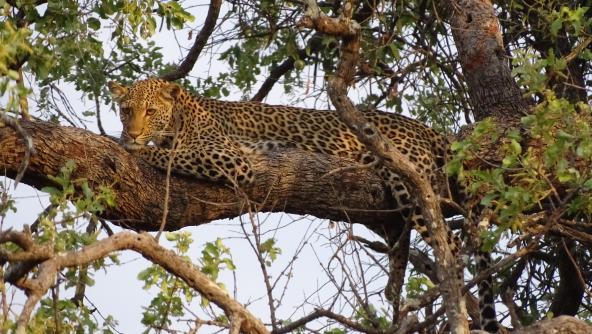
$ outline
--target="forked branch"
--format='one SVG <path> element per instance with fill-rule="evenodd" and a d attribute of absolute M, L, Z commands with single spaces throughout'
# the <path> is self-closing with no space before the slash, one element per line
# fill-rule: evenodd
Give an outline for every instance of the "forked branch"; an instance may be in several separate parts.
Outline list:
<path fill-rule="evenodd" d="M 26 291 L 28 299 L 18 320 L 18 326 L 17 333 L 25 333 L 27 324 L 34 308 L 41 298 L 55 282 L 58 272 L 67 267 L 74 267 L 87 265 L 94 261 L 104 258 L 115 251 L 128 250 L 136 251 L 149 261 L 161 266 L 170 273 L 180 278 L 189 286 L 200 293 L 204 297 L 221 308 L 232 321 L 230 325 L 237 332 L 252 334 L 268 334 L 269 332 L 260 320 L 230 296 L 214 282 L 213 282 L 195 266 L 182 257 L 163 247 L 149 234 L 145 233 L 121 232 L 79 250 L 57 253 L 53 253 L 53 247 L 35 245 L 32 241 L 31 235 L 27 232 L 6 231 L 0 234 L 0 243 L 11 241 L 22 247 L 23 251 L 19 253 L 0 253 L 0 261 L 5 262 L 37 261 L 40 265 L 37 275 L 33 278 L 24 278 L 12 283 Z"/>

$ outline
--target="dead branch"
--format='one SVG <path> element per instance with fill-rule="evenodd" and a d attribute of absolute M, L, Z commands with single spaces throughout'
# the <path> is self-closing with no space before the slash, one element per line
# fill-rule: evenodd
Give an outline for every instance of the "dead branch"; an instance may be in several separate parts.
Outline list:
<path fill-rule="evenodd" d="M 349 318 L 325 309 L 317 308 L 315 311 L 283 327 L 273 331 L 272 334 L 279 334 L 291 332 L 318 318 L 325 317 L 333 320 L 353 330 L 367 334 L 398 334 L 409 333 L 413 327 L 418 322 L 417 318 L 413 316 L 406 318 L 399 324 L 394 325 L 387 329 L 376 329 L 354 321 Z"/>

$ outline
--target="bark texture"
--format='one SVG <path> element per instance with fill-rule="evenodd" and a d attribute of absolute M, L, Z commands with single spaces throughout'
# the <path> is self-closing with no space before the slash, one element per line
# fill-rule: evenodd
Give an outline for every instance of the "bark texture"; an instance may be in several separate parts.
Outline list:
<path fill-rule="evenodd" d="M 528 109 L 528 104 L 522 96 L 519 88 L 511 74 L 510 68 L 506 57 L 498 19 L 490 0 L 449 0 L 447 9 L 453 37 L 459 54 L 461 64 L 468 88 L 473 108 L 473 112 L 476 122 L 488 117 L 494 117 L 501 120 L 520 118 Z"/>
<path fill-rule="evenodd" d="M 585 334 L 592 333 L 592 327 L 581 320 L 568 316 L 561 316 L 556 318 L 544 320 L 539 322 L 534 325 L 515 331 L 514 334 L 579 334 Z"/>
<path fill-rule="evenodd" d="M 348 160 L 296 150 L 288 150 L 273 155 L 259 156 L 254 159 L 256 182 L 242 194 L 226 186 L 174 175 L 170 180 L 171 192 L 166 230 L 175 230 L 188 226 L 200 225 L 214 220 L 235 217 L 247 211 L 248 203 L 255 204 L 254 209 L 263 212 L 281 212 L 313 215 L 317 217 L 365 224 L 379 231 L 388 225 L 397 225 L 401 222 L 399 213 L 392 210 L 390 198 L 386 193 L 381 179 L 368 170 L 357 166 Z M 57 175 L 68 159 L 76 162 L 75 178 L 86 178 L 91 186 L 102 184 L 111 186 L 117 197 L 117 207 L 106 211 L 102 217 L 118 225 L 136 230 L 158 230 L 164 201 L 165 174 L 126 152 L 115 141 L 81 129 L 59 126 L 51 123 L 21 121 L 22 127 L 31 135 L 36 152 L 32 157 L 22 182 L 38 188 L 52 184 L 47 175 Z M 0 169 L 13 178 L 18 172 L 25 151 L 24 139 L 10 127 L 0 127 Z"/>

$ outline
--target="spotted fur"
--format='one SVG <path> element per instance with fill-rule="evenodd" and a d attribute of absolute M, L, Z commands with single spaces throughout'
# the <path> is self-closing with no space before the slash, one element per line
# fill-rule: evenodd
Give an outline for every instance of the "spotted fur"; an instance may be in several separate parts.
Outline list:
<path fill-rule="evenodd" d="M 403 215 L 429 244 L 427 229 L 420 208 L 416 206 L 400 176 L 381 165 L 378 159 L 366 149 L 353 132 L 339 118 L 335 112 L 265 104 L 257 102 L 227 102 L 190 94 L 176 84 L 157 79 L 147 79 L 126 87 L 115 82 L 108 84 L 113 97 L 119 104 L 123 129 L 121 140 L 125 147 L 158 168 L 167 169 L 169 158 L 173 157 L 172 170 L 177 173 L 190 175 L 202 179 L 227 182 L 237 185 L 247 185 L 252 182 L 254 176 L 250 160 L 253 149 L 264 151 L 274 150 L 283 147 L 292 147 L 320 153 L 354 159 L 363 164 L 374 166 L 390 189 L 397 207 L 402 208 Z M 445 194 L 447 178 L 443 170 L 447 155 L 448 141 L 443 135 L 416 121 L 401 115 L 376 111 L 367 111 L 364 115 L 392 144 L 416 166 L 416 171 L 428 177 L 436 193 Z M 404 276 L 405 267 L 395 261 L 390 261 L 391 271 L 398 271 L 396 275 Z M 389 299 L 398 299 L 398 291 L 386 291 Z"/>

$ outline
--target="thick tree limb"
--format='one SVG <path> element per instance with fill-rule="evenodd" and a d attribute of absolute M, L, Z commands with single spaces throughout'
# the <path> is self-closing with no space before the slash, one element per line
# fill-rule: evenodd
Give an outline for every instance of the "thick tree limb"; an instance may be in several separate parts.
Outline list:
<path fill-rule="evenodd" d="M 290 151 L 271 156 L 261 156 L 254 160 L 257 177 L 255 185 L 246 191 L 250 199 L 260 203 L 256 208 L 261 211 L 277 211 L 314 214 L 319 217 L 364 223 L 371 222 L 370 227 L 389 224 L 396 230 L 401 219 L 398 213 L 389 209 L 390 197 L 386 196 L 382 181 L 368 170 L 351 165 L 350 161 L 298 151 Z M 110 184 L 116 192 L 118 207 L 105 212 L 104 217 L 122 226 L 140 230 L 158 230 L 164 198 L 163 189 L 165 178 L 162 172 L 154 169 L 133 157 L 110 139 L 76 128 L 58 126 L 52 123 L 23 121 L 21 126 L 31 134 L 37 154 L 33 155 L 23 181 L 34 186 L 41 187 L 51 183 L 46 175 L 56 175 L 67 160 L 74 160 L 77 166 L 73 178 L 86 178 L 91 185 Z M 238 216 L 246 204 L 246 200 L 224 185 L 207 183 L 187 178 L 172 176 L 171 181 L 172 189 L 167 229 L 172 230 L 191 225 L 198 225 L 217 219 Z M 0 128 L 0 167 L 10 176 L 17 173 L 25 149 L 22 137 L 11 127 Z M 37 258 L 30 258 L 23 254 L 1 254 L 11 261 L 26 261 L 38 264 L 50 257 L 46 254 Z M 56 268 L 53 264 L 39 267 L 48 272 L 54 272 Z M 25 250 L 31 248 L 31 242 L 23 241 L 18 242 Z M 34 296 L 28 304 L 35 305 L 39 300 Z M 356 204 L 356 210 L 343 209 Z M 53 274 L 48 276 L 46 283 L 52 281 Z M 10 241 L 19 241 L 13 237 Z"/>
<path fill-rule="evenodd" d="M 560 316 L 555 318 L 543 320 L 533 325 L 514 332 L 514 334 L 553 334 L 557 333 L 566 334 L 585 334 L 592 333 L 592 327 L 581 320 L 568 316 Z"/>
<path fill-rule="evenodd" d="M 254 162 L 256 181 L 245 193 L 261 212 L 278 211 L 297 214 L 309 214 L 321 218 L 362 223 L 373 227 L 401 222 L 399 213 L 393 210 L 381 179 L 368 170 L 354 166 L 350 160 L 295 150 L 290 150 L 273 155 L 255 157 Z M 31 156 L 29 166 L 23 178 L 23 182 L 38 188 L 52 184 L 46 175 L 56 175 L 68 159 L 76 162 L 75 178 L 86 178 L 91 186 L 102 184 L 111 186 L 116 194 L 117 207 L 106 211 L 102 217 L 119 225 L 137 230 L 158 230 L 164 201 L 165 174 L 131 155 L 112 140 L 78 128 L 64 127 L 50 123 L 21 121 L 21 125 L 31 136 L 37 153 Z M 170 203 L 166 230 L 175 230 L 187 226 L 199 225 L 218 219 L 235 217 L 245 212 L 246 198 L 227 186 L 184 177 L 172 176 L 171 183 Z M 10 127 L 0 127 L 0 169 L 13 178 L 18 172 L 25 149 L 22 137 Z"/>
<path fill-rule="evenodd" d="M 522 96 L 519 88 L 512 76 L 505 54 L 499 21 L 490 0 L 450 0 L 445 2 L 454 41 L 459 53 L 461 64 L 474 110 L 474 115 L 476 122 L 492 116 L 501 120 L 518 119 L 528 111 L 528 103 Z"/>
<path fill-rule="evenodd" d="M 173 81 L 184 77 L 191 71 L 214 29 L 219 16 L 222 0 L 211 0 L 206 19 L 202 28 L 198 35 L 197 35 L 194 43 L 186 57 L 183 61 L 173 72 L 162 75 L 161 78 L 165 80 Z"/>

